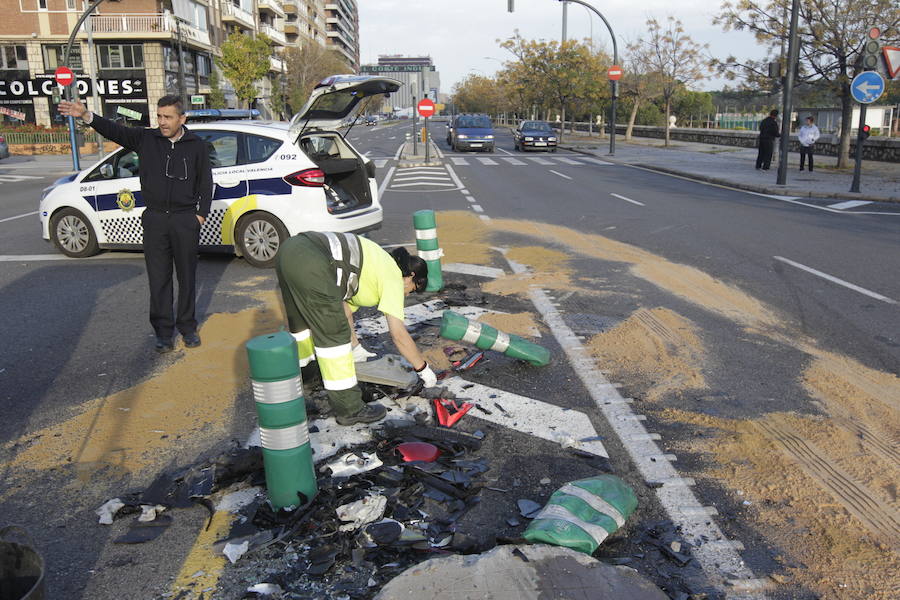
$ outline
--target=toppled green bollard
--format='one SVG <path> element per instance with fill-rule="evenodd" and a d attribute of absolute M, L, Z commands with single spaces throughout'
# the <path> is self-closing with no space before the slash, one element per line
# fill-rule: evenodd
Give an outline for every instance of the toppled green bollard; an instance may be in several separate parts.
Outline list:
<path fill-rule="evenodd" d="M 317 484 L 313 464 L 296 342 L 288 332 L 259 336 L 246 343 L 253 393 L 256 404 L 269 500 L 275 509 L 298 507 L 317 493 Z"/>
<path fill-rule="evenodd" d="M 439 291 L 443 288 L 442 269 L 440 259 L 443 255 L 443 251 L 439 246 L 436 228 L 436 220 L 434 210 L 425 209 L 414 212 L 413 221 L 416 232 L 417 255 L 426 262 L 428 269 L 427 285 L 425 290 L 431 292 Z"/>
<path fill-rule="evenodd" d="M 458 314 L 448 310 L 443 313 L 440 333 L 442 337 L 456 341 L 462 341 L 473 344 L 483 350 L 491 350 L 501 352 L 513 358 L 524 360 L 536 366 L 546 366 L 550 360 L 550 352 L 545 348 L 525 340 L 518 336 L 504 333 L 486 324 L 468 319 Z"/>
<path fill-rule="evenodd" d="M 567 547 L 591 555 L 608 535 L 621 528 L 636 508 L 638 503 L 634 492 L 618 477 L 611 475 L 601 475 L 568 483 L 552 494 L 545 507 L 536 515 L 523 534 L 525 539 L 533 543 L 544 543 Z"/>

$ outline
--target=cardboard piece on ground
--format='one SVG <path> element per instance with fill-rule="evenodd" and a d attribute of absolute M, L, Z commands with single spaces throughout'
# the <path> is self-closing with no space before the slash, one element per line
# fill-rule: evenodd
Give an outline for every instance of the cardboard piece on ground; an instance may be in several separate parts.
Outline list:
<path fill-rule="evenodd" d="M 416 383 L 417 374 L 403 365 L 400 355 L 388 354 L 376 360 L 355 363 L 356 376 L 359 381 L 405 389 Z"/>

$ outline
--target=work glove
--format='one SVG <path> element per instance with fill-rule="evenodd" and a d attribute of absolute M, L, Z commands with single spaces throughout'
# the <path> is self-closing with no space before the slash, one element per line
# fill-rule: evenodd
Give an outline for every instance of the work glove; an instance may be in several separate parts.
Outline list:
<path fill-rule="evenodd" d="M 352 348 L 352 351 L 354 362 L 366 362 L 368 358 L 376 356 L 375 353 L 370 352 L 363 347 L 361 343 Z"/>
<path fill-rule="evenodd" d="M 417 370 L 418 377 L 422 379 L 425 388 L 431 388 L 437 386 L 437 377 L 433 371 L 426 362 L 421 369 Z"/>

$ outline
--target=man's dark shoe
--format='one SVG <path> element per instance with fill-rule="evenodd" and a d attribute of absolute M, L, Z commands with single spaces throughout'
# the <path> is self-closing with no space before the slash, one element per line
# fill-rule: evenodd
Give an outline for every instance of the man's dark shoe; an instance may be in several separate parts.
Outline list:
<path fill-rule="evenodd" d="M 174 345 L 171 339 L 161 338 L 163 337 L 156 337 L 155 348 L 156 352 L 162 354 L 170 352 L 174 350 Z"/>
<path fill-rule="evenodd" d="M 360 411 L 352 415 L 340 417 L 336 417 L 337 423 L 343 426 L 352 425 L 360 423 L 372 423 L 381 420 L 386 416 L 387 410 L 382 404 L 366 404 Z"/>
<path fill-rule="evenodd" d="M 201 340 L 199 335 L 196 332 L 192 333 L 183 335 L 183 339 L 185 347 L 189 348 L 193 348 L 197 347 L 201 345 Z"/>

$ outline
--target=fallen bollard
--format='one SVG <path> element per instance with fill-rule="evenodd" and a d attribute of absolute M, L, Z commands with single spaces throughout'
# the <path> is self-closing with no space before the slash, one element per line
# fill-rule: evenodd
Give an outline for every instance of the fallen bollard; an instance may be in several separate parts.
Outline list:
<path fill-rule="evenodd" d="M 443 311 L 440 335 L 447 339 L 471 343 L 481 349 L 501 352 L 508 356 L 526 361 L 536 366 L 544 366 L 550 363 L 550 354 L 548 350 L 540 346 L 525 340 L 518 336 L 504 333 L 486 324 L 477 321 L 473 321 L 451 311 Z"/>
<path fill-rule="evenodd" d="M 439 246 L 436 229 L 436 220 L 434 210 L 425 209 L 414 212 L 413 221 L 416 232 L 416 243 L 418 256 L 427 262 L 428 272 L 426 291 L 433 292 L 439 291 L 443 288 L 442 269 L 440 259 L 443 255 L 443 251 Z"/>
<path fill-rule="evenodd" d="M 637 500 L 633 491 L 618 477 L 611 475 L 602 475 L 568 483 L 553 493 L 545 506 L 534 517 L 522 536 L 531 543 L 544 543 L 567 547 L 591 555 L 608 535 L 621 528 L 637 506 Z"/>
<path fill-rule="evenodd" d="M 302 505 L 315 496 L 317 489 L 310 444 L 296 341 L 288 332 L 283 332 L 255 337 L 246 343 L 253 392 L 259 423 L 262 450 L 269 501 L 275 509 L 290 508 Z"/>

